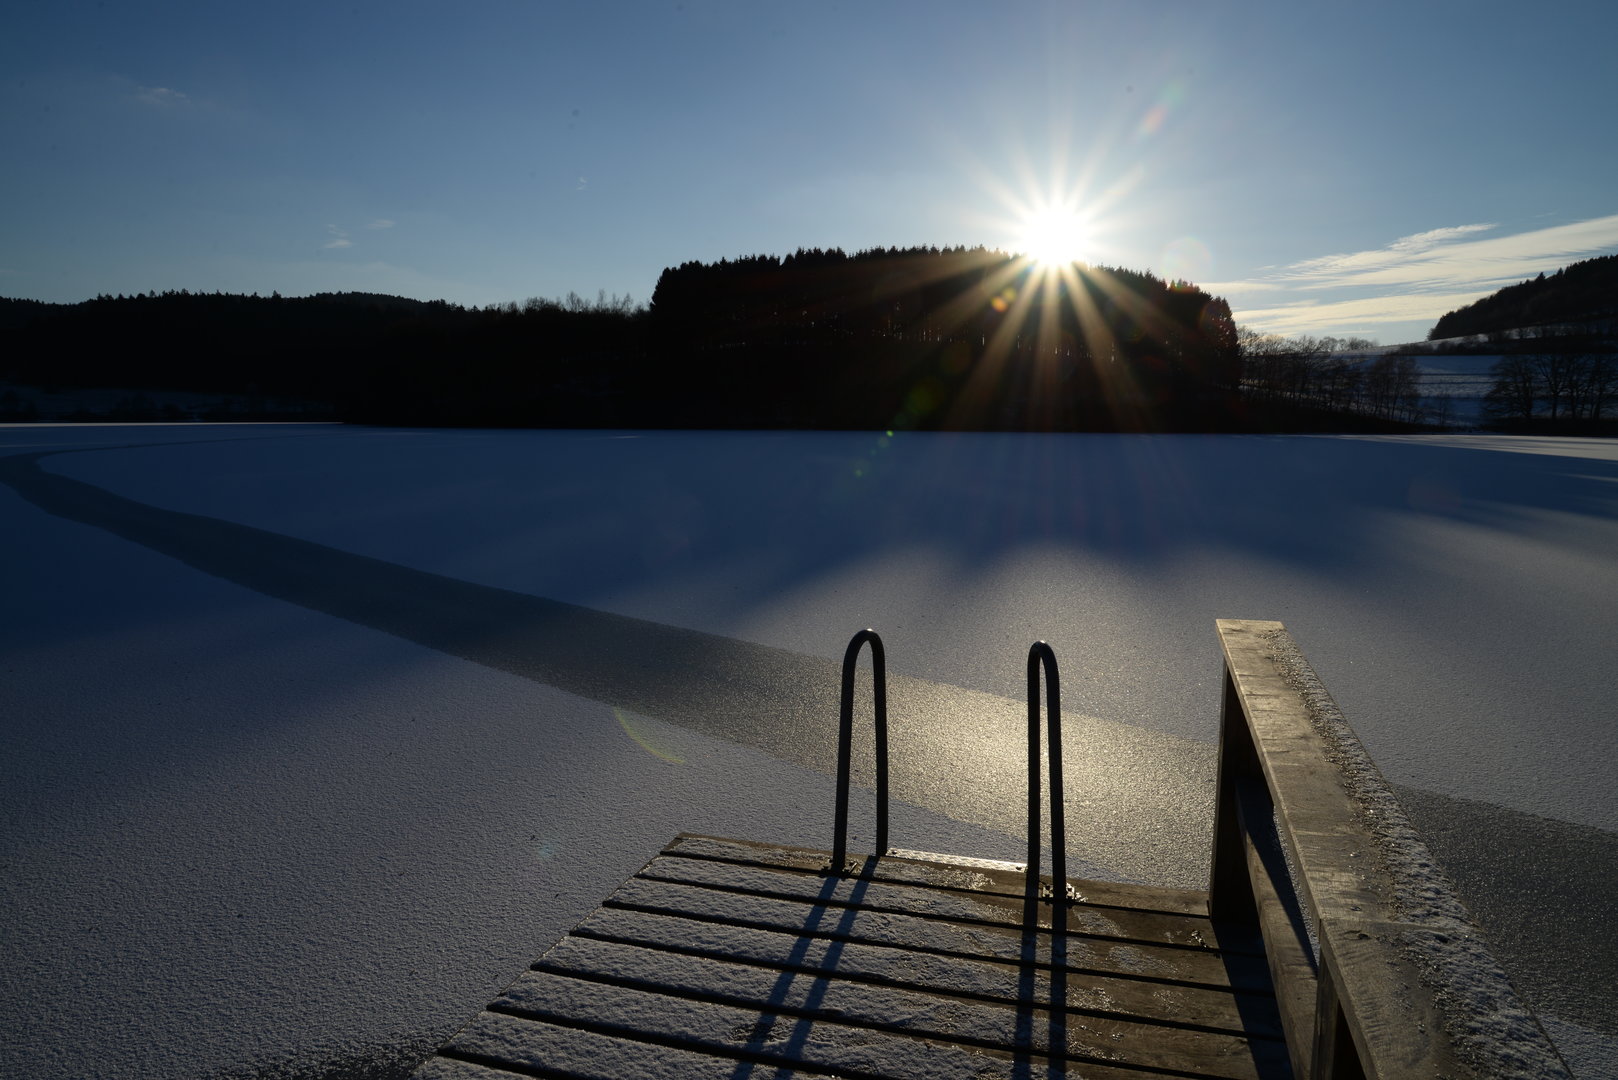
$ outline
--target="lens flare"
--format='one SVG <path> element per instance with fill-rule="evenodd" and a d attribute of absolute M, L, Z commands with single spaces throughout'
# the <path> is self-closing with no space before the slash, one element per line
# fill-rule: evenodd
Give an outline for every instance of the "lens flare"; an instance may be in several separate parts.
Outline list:
<path fill-rule="evenodd" d="M 1138 142 L 1156 135 L 1165 125 L 1171 113 L 1183 100 L 1185 91 L 1184 84 L 1177 80 L 1168 83 L 1160 92 L 1156 101 L 1142 117 L 1136 129 L 1135 140 Z"/>
<path fill-rule="evenodd" d="M 1173 241 L 1167 245 L 1160 259 L 1160 266 L 1164 276 L 1170 279 L 1194 282 L 1207 280 L 1213 266 L 1212 252 L 1201 240 L 1191 236 L 1184 236 Z"/>
<path fill-rule="evenodd" d="M 632 741 L 654 756 L 675 765 L 683 765 L 685 760 L 661 741 L 651 729 L 651 725 L 646 719 L 614 707 L 613 712 L 619 724 Z"/>

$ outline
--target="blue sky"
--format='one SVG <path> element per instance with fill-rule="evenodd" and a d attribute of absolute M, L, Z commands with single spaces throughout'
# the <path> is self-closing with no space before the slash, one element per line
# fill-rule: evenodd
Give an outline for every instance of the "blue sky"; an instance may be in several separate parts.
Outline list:
<path fill-rule="evenodd" d="M 1604 4 L 998 3 L 502 3 L 34 4 L 12 13 L 0 45 L 0 295 L 73 302 L 96 294 L 177 288 L 293 294 L 354 289 L 478 304 L 601 290 L 647 299 L 665 265 L 805 247 L 974 244 L 1023 248 L 1030 214 L 1050 204 L 1077 212 L 1087 260 L 1187 278 L 1229 299 L 1241 323 L 1285 333 L 1365 334 L 1389 343 L 1420 338 L 1439 314 L 1510 282 L 1618 248 L 1617 8 Z"/>

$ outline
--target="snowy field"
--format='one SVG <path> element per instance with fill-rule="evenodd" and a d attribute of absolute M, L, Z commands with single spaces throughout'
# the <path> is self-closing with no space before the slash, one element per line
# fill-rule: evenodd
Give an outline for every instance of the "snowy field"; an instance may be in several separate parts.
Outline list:
<path fill-rule="evenodd" d="M 893 675 L 896 845 L 1011 858 L 1021 849 L 1020 698 L 1026 645 L 1047 638 L 1063 664 L 1073 872 L 1197 886 L 1205 876 L 1220 676 L 1215 617 L 1284 620 L 1447 867 L 1516 981 L 1583 1078 L 1618 1076 L 1618 1027 L 1607 990 L 1618 975 L 1618 664 L 1618 444 L 1464 436 L 1343 438 L 418 431 L 274 425 L 0 427 L 5 725 L 0 780 L 0 915 L 8 959 L 0 986 L 7 1074 L 23 1077 L 245 1078 L 378 1075 L 423 1056 L 680 830 L 826 847 L 831 831 L 835 662 L 854 629 L 880 629 Z"/>

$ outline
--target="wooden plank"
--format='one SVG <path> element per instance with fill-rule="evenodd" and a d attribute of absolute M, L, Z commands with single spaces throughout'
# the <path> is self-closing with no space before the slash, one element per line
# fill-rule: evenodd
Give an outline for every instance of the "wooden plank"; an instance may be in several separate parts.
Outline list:
<path fill-rule="evenodd" d="M 1023 1045 L 996 1049 L 931 1039 L 923 1035 L 859 1026 L 832 1010 L 817 1010 L 811 1015 L 794 1015 L 788 1006 L 738 1007 L 685 996 L 665 995 L 629 986 L 583 980 L 548 972 L 543 978 L 521 979 L 485 1016 L 585 1023 L 624 1037 L 728 1055 L 751 1055 L 764 1062 L 881 1077 L 977 1078 L 996 1070 L 1010 1071 L 1019 1060 L 1044 1074 L 1051 1063 L 1045 1054 Z M 1079 1075 L 1140 1076 L 1106 1046 L 1113 1040 L 1106 1030 L 1088 1029 L 1058 1034 L 1065 1043 L 1071 1038 L 1076 1051 L 1067 1056 L 1082 1063 Z M 1108 1054 L 1111 1060 L 1092 1060 L 1083 1049 Z M 454 1045 L 469 1047 L 471 1042 L 459 1037 Z M 1024 1021 L 1031 1034 L 1032 1010 Z M 1232 1057 L 1248 1054 L 1244 1045 Z"/>
<path fill-rule="evenodd" d="M 804 868 L 803 853 L 754 853 L 741 862 L 706 844 L 701 852 L 659 856 L 619 889 L 443 1048 L 417 1075 L 432 1080 L 488 1080 L 503 1074 L 555 1077 L 704 1077 L 756 1073 L 940 1079 L 1034 1074 L 1116 1080 L 1159 1074 L 1250 1080 L 1287 1075 L 1286 1053 L 1262 958 L 1180 943 L 1207 917 L 1107 907 L 1078 917 L 1093 933 L 1064 936 L 1021 926 L 1022 899 L 997 892 L 975 896 L 947 863 L 895 868 L 918 883 L 827 878 Z M 1148 942 L 1119 935 L 1120 927 L 1163 939 Z"/>
<path fill-rule="evenodd" d="M 707 1048 L 664 1044 L 592 1030 L 569 1023 L 554 1023 L 484 1011 L 412 1075 L 414 1080 L 512 1080 L 513 1073 L 528 1077 L 565 1078 L 569 1080 L 734 1080 L 744 1057 Z M 459 1064 L 466 1059 L 487 1070 L 483 1073 L 440 1072 L 446 1060 Z M 741 1049 L 740 1039 L 720 1050 Z M 803 1070 L 805 1075 L 825 1075 L 821 1070 Z"/>
<path fill-rule="evenodd" d="M 1445 1037 L 1443 1020 L 1427 989 L 1421 985 L 1420 975 L 1398 946 L 1398 936 L 1414 927 L 1404 924 L 1348 923 L 1335 921 L 1322 925 L 1322 972 L 1330 981 L 1365 1076 L 1391 1080 L 1441 1068 L 1448 1076 L 1469 1073 L 1457 1058 Z M 1336 1058 L 1345 1057 L 1347 1048 L 1334 1048 Z M 1321 1031 L 1324 1040 L 1331 1040 L 1335 1032 Z"/>
<path fill-rule="evenodd" d="M 981 894 L 1020 898 L 1026 890 L 1023 863 L 894 850 L 889 857 L 873 859 L 868 876 L 884 882 L 961 889 Z M 826 852 L 689 834 L 681 834 L 662 852 L 666 855 L 681 855 L 820 873 L 830 865 Z M 1207 917 L 1207 891 L 1074 879 L 1069 880 L 1092 906 L 1117 906 L 1136 910 Z M 850 856 L 849 863 L 863 865 L 869 856 Z"/>
<path fill-rule="evenodd" d="M 495 1005 L 528 1012 L 536 995 L 548 1001 L 547 981 L 556 975 L 610 983 L 659 994 L 807 1020 L 835 1018 L 835 1022 L 990 1050 L 1022 1044 L 1041 1054 L 1052 1054 L 1052 1034 L 1056 1033 L 1055 1053 L 1084 1059 L 1188 1070 L 1211 1076 L 1257 1078 L 1253 1041 L 1240 1033 L 1240 1018 L 1227 997 L 1221 1032 L 1147 1022 L 1118 1011 L 1072 1008 L 1075 998 L 1094 1001 L 1098 995 L 1081 987 L 1058 987 L 1069 1008 L 1046 1007 L 1052 980 L 1027 972 L 1018 1003 L 1017 972 L 1011 972 L 1010 1000 L 991 1002 L 923 989 L 852 980 L 834 954 L 829 965 L 813 973 L 572 937 L 547 954 L 539 970 L 520 978 Z M 1285 1048 L 1274 1040 L 1258 1040 L 1257 1053 L 1271 1060 Z"/>
<path fill-rule="evenodd" d="M 1228 669 L 1224 671 L 1213 832 L 1209 880 L 1209 914 L 1223 926 L 1258 926 L 1258 919 L 1237 797 L 1244 787 L 1264 784 L 1240 695 Z"/>
<path fill-rule="evenodd" d="M 1358 821 L 1353 798 L 1321 735 L 1315 730 L 1308 706 L 1275 660 L 1274 637 L 1285 630 L 1279 623 L 1220 621 L 1219 630 L 1229 678 L 1234 688 L 1282 840 L 1294 862 L 1294 872 L 1274 886 L 1295 891 L 1323 937 L 1332 925 L 1397 918 L 1389 901 L 1393 889 L 1371 838 Z M 1454 1056 L 1419 1032 L 1442 1023 L 1427 993 L 1411 994 L 1390 975 L 1399 961 L 1397 951 L 1358 946 L 1354 952 L 1355 981 L 1311 988 L 1337 1001 L 1366 1076 L 1398 1077 L 1415 1060 L 1427 1071 L 1458 1071 Z M 1322 1010 L 1301 998 L 1308 982 L 1300 971 L 1293 978 L 1278 970 L 1277 990 L 1297 1073 L 1311 1075 L 1325 1043 L 1335 1039 L 1335 1029 L 1319 1030 Z M 1278 960 L 1288 945 L 1289 927 L 1265 935 L 1268 951 Z M 1255 867 L 1253 881 L 1263 883 L 1276 876 L 1263 867 Z"/>
<path fill-rule="evenodd" d="M 1325 743 L 1312 726 L 1307 706 L 1275 663 L 1267 635 L 1285 630 L 1279 622 L 1221 620 L 1218 624 L 1228 672 L 1235 685 L 1288 849 L 1298 864 L 1297 886 L 1309 910 L 1320 920 L 1376 918 L 1383 912 L 1388 883 L 1376 871 L 1373 842 L 1356 821 L 1353 804 L 1339 770 L 1328 757 Z"/>
<path fill-rule="evenodd" d="M 606 902 L 606 906 L 662 913 L 728 925 L 738 925 L 810 936 L 927 950 L 967 958 L 975 957 L 1022 963 L 1025 951 L 1039 964 L 1051 964 L 1051 935 L 1034 934 L 1026 945 L 1017 934 L 1006 934 L 1006 926 L 960 923 L 856 908 L 830 909 L 824 918 L 810 919 L 802 901 L 743 895 L 681 884 L 636 878 L 625 884 Z M 1264 960 L 1200 950 L 1074 936 L 1067 939 L 1066 969 L 1196 984 L 1211 987 L 1229 987 L 1234 980 L 1245 987 L 1269 987 Z"/>
<path fill-rule="evenodd" d="M 1269 812 L 1268 801 L 1243 790 L 1250 782 L 1234 781 L 1233 799 L 1251 885 L 1255 918 L 1262 931 L 1277 1010 L 1291 1056 L 1292 1069 L 1300 1077 L 1311 1077 L 1319 991 L 1315 962 L 1306 933 L 1297 923 L 1295 904 L 1289 904 L 1275 883 L 1286 880 L 1287 873 Z"/>
<path fill-rule="evenodd" d="M 1220 794 L 1210 909 L 1217 915 L 1250 909 L 1272 882 L 1280 896 L 1295 892 L 1311 918 L 1321 954 L 1317 978 L 1311 980 L 1298 958 L 1297 932 L 1270 912 L 1257 911 L 1275 970 L 1276 987 L 1298 1075 L 1323 1080 L 1339 1075 L 1394 1078 L 1415 1075 L 1567 1077 L 1565 1065 L 1478 940 L 1463 906 L 1432 868 L 1431 860 L 1348 725 L 1279 622 L 1221 620 L 1218 625 L 1227 668 L 1227 708 L 1222 736 Z M 1291 864 L 1289 871 L 1251 859 L 1251 890 L 1231 870 L 1230 809 L 1244 781 L 1260 776 Z M 1244 831 L 1256 832 L 1270 805 L 1248 812 Z"/>
<path fill-rule="evenodd" d="M 1024 899 L 995 893 L 978 893 L 953 889 L 923 889 L 863 878 L 830 878 L 803 872 L 662 856 L 653 860 L 638 876 L 644 879 L 674 882 L 830 906 L 856 905 L 865 910 L 1019 927 L 1024 923 Z M 1068 909 L 1068 934 L 1073 934 L 1204 950 L 1211 949 L 1212 926 L 1205 920 L 1077 903 Z M 1040 926 L 1050 927 L 1051 904 L 1041 904 Z"/>
<path fill-rule="evenodd" d="M 835 976 L 839 979 L 1012 1005 L 1027 996 L 1029 984 L 1046 985 L 1052 980 L 1052 971 L 1015 963 L 968 960 L 908 949 L 845 942 L 626 911 L 603 910 L 577 926 L 572 937 L 678 953 L 684 957 L 730 960 L 804 974 Z M 1280 1038 L 1270 995 L 1146 981 L 1067 970 L 1062 972 L 1068 1009 L 1109 1016 L 1160 1016 L 1187 1026 Z M 554 949 L 540 964 L 551 964 L 558 953 Z"/>

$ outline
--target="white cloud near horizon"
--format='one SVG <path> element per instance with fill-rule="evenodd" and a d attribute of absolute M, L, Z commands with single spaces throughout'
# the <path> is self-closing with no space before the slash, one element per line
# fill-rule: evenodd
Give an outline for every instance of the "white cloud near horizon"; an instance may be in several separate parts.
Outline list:
<path fill-rule="evenodd" d="M 189 100 L 185 93 L 166 87 L 148 87 L 142 86 L 136 88 L 135 98 L 142 103 L 156 107 L 170 107 L 185 103 Z"/>
<path fill-rule="evenodd" d="M 1238 322 L 1273 334 L 1374 333 L 1373 327 L 1384 324 L 1426 321 L 1435 322 L 1444 315 L 1488 295 L 1493 289 L 1466 292 L 1448 293 L 1419 293 L 1322 302 L 1310 300 L 1264 308 L 1244 308 L 1232 311 Z"/>
<path fill-rule="evenodd" d="M 1203 287 L 1230 300 L 1238 321 L 1275 333 L 1321 332 L 1350 323 L 1358 325 L 1435 319 L 1503 287 L 1593 255 L 1618 250 L 1618 218 L 1618 214 L 1519 233 L 1498 236 L 1495 223 L 1478 223 L 1438 228 L 1406 236 L 1378 249 L 1301 260 L 1251 280 L 1208 284 Z M 1336 290 L 1359 293 L 1342 299 L 1298 296 Z"/>
<path fill-rule="evenodd" d="M 329 224 L 324 227 L 331 238 L 322 246 L 322 250 L 346 249 L 354 246 L 349 229 L 335 224 Z M 362 228 L 373 231 L 391 229 L 397 224 L 393 219 L 379 218 L 366 223 Z"/>

